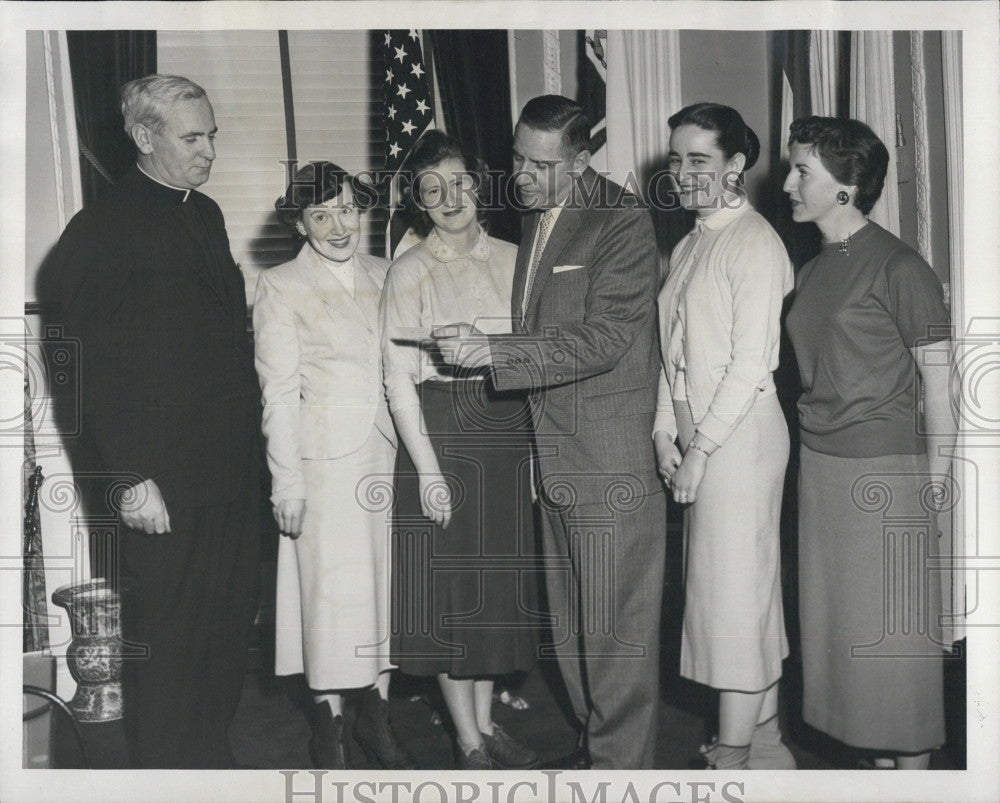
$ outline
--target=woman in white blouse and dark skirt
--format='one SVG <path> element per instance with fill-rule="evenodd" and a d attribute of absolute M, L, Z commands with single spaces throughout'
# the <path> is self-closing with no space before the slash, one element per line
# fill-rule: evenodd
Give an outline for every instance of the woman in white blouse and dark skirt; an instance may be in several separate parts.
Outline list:
<path fill-rule="evenodd" d="M 477 220 L 476 186 L 483 178 L 481 164 L 444 133 L 432 130 L 418 140 L 405 165 L 410 182 L 406 196 L 418 230 L 426 239 L 396 259 L 389 271 L 381 304 L 385 382 L 390 409 L 402 440 L 396 474 L 396 546 L 394 550 L 394 607 L 392 657 L 404 673 L 437 677 L 456 732 L 459 769 L 526 768 L 537 765 L 536 753 L 513 740 L 490 718 L 494 677 L 530 668 L 535 660 L 536 630 L 531 620 L 533 572 L 523 570 L 535 551 L 530 494 L 529 421 L 523 394 L 497 394 L 487 373 L 452 368 L 444 364 L 428 338 L 431 328 L 455 321 L 470 321 L 487 333 L 510 333 L 510 299 L 517 246 L 488 236 Z"/>
<path fill-rule="evenodd" d="M 782 743 L 777 722 L 777 686 L 788 649 L 784 626 L 780 580 L 779 527 L 782 491 L 790 440 L 772 376 L 778 364 L 781 302 L 794 285 L 792 267 L 780 238 L 742 193 L 742 173 L 757 161 L 760 141 L 735 109 L 702 102 L 682 109 L 669 119 L 671 129 L 669 163 L 682 206 L 697 213 L 695 228 L 674 249 L 668 276 L 658 299 L 663 366 L 653 435 L 660 470 L 677 502 L 685 505 L 685 604 L 680 675 L 720 690 L 719 737 L 701 750 L 709 767 L 794 769 L 794 758 Z"/>

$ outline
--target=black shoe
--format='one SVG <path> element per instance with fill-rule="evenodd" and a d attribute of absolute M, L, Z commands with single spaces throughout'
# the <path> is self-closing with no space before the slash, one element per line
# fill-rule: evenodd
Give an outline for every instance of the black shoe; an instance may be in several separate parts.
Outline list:
<path fill-rule="evenodd" d="M 312 736 L 309 743 L 310 756 L 315 769 L 342 770 L 347 768 L 345 758 L 343 743 L 343 717 L 339 714 L 334 716 L 328 702 L 314 703 L 312 711 Z"/>
<path fill-rule="evenodd" d="M 497 769 L 498 766 L 490 757 L 482 745 L 473 749 L 470 753 L 466 754 L 460 747 L 457 751 L 458 755 L 457 765 L 457 769 L 462 770 L 488 770 Z"/>
<path fill-rule="evenodd" d="M 382 699 L 377 689 L 371 688 L 362 693 L 360 699 L 360 709 L 354 728 L 354 737 L 365 753 L 370 763 L 379 768 L 393 770 L 409 770 L 416 769 L 418 765 L 398 746 L 390 725 L 388 702 Z"/>
<path fill-rule="evenodd" d="M 504 769 L 531 769 L 537 767 L 540 763 L 538 755 L 532 750 L 522 745 L 509 736 L 500 726 L 494 724 L 494 731 L 492 735 L 482 734 L 486 753 L 495 764 Z"/>

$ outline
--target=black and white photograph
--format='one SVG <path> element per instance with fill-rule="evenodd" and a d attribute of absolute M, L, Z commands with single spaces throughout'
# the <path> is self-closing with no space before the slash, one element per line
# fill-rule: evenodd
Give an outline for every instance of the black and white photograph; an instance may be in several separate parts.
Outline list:
<path fill-rule="evenodd" d="M 0 469 L 0 800 L 449 802 L 992 801 L 1000 794 L 1000 310 L 1000 159 L 1000 7 L 993 0 L 700 2 L 2 2 Z"/>

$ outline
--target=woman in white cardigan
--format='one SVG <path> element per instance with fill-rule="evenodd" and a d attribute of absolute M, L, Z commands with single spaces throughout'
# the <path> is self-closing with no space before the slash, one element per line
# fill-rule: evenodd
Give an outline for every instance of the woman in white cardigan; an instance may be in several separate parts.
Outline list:
<path fill-rule="evenodd" d="M 795 764 L 777 730 L 777 684 L 788 648 L 783 619 L 779 564 L 779 518 L 790 439 L 771 373 L 777 368 L 782 300 L 793 287 L 792 268 L 781 241 L 768 223 L 751 207 L 742 191 L 742 173 L 757 160 L 760 142 L 735 109 L 701 102 L 672 115 L 669 162 L 682 206 L 697 213 L 695 228 L 674 248 L 669 274 L 658 299 L 662 356 L 660 388 L 653 436 L 661 473 L 685 511 L 685 603 L 680 674 L 720 691 L 719 739 L 702 751 L 709 765 L 718 768 L 794 768 Z"/>
<path fill-rule="evenodd" d="M 345 690 L 360 691 L 360 711 L 354 736 L 370 758 L 384 768 L 414 768 L 394 740 L 388 721 L 389 651 L 389 517 L 379 498 L 391 483 L 396 450 L 396 436 L 383 393 L 378 307 L 389 261 L 357 253 L 361 213 L 375 202 L 374 190 L 328 161 L 303 165 L 276 206 L 280 215 L 305 241 L 295 259 L 260 275 L 253 312 L 256 365 L 263 393 L 263 426 L 272 481 L 273 512 L 282 534 L 279 546 L 276 611 L 276 674 L 304 673 L 315 700 L 310 751 L 317 768 L 340 769 L 346 766 L 343 748 L 343 700 Z"/>

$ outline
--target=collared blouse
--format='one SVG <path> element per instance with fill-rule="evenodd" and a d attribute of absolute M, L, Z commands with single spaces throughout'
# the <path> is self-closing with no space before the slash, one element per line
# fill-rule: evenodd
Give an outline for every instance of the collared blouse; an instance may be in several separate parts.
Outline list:
<path fill-rule="evenodd" d="M 723 208 L 708 217 L 698 219 L 694 228 L 674 249 L 670 271 L 658 298 L 661 351 L 661 370 L 654 430 L 676 437 L 677 427 L 673 409 L 673 399 L 688 401 L 699 432 L 721 446 L 750 409 L 758 395 L 776 392 L 772 372 L 777 368 L 780 339 L 780 317 L 783 298 L 794 288 L 793 270 L 785 248 L 772 226 L 746 202 L 737 208 Z"/>
<path fill-rule="evenodd" d="M 416 327 L 425 328 L 460 322 L 470 323 L 486 334 L 511 333 L 511 295 L 517 246 L 489 236 L 481 228 L 479 238 L 471 251 L 462 255 L 444 243 L 433 230 L 425 240 L 398 257 L 390 268 L 381 301 L 383 361 L 386 393 L 391 411 L 420 403 L 414 386 L 424 381 L 454 381 L 457 371 L 433 357 L 433 352 L 414 343 L 394 341 L 393 334 L 401 329 Z"/>

